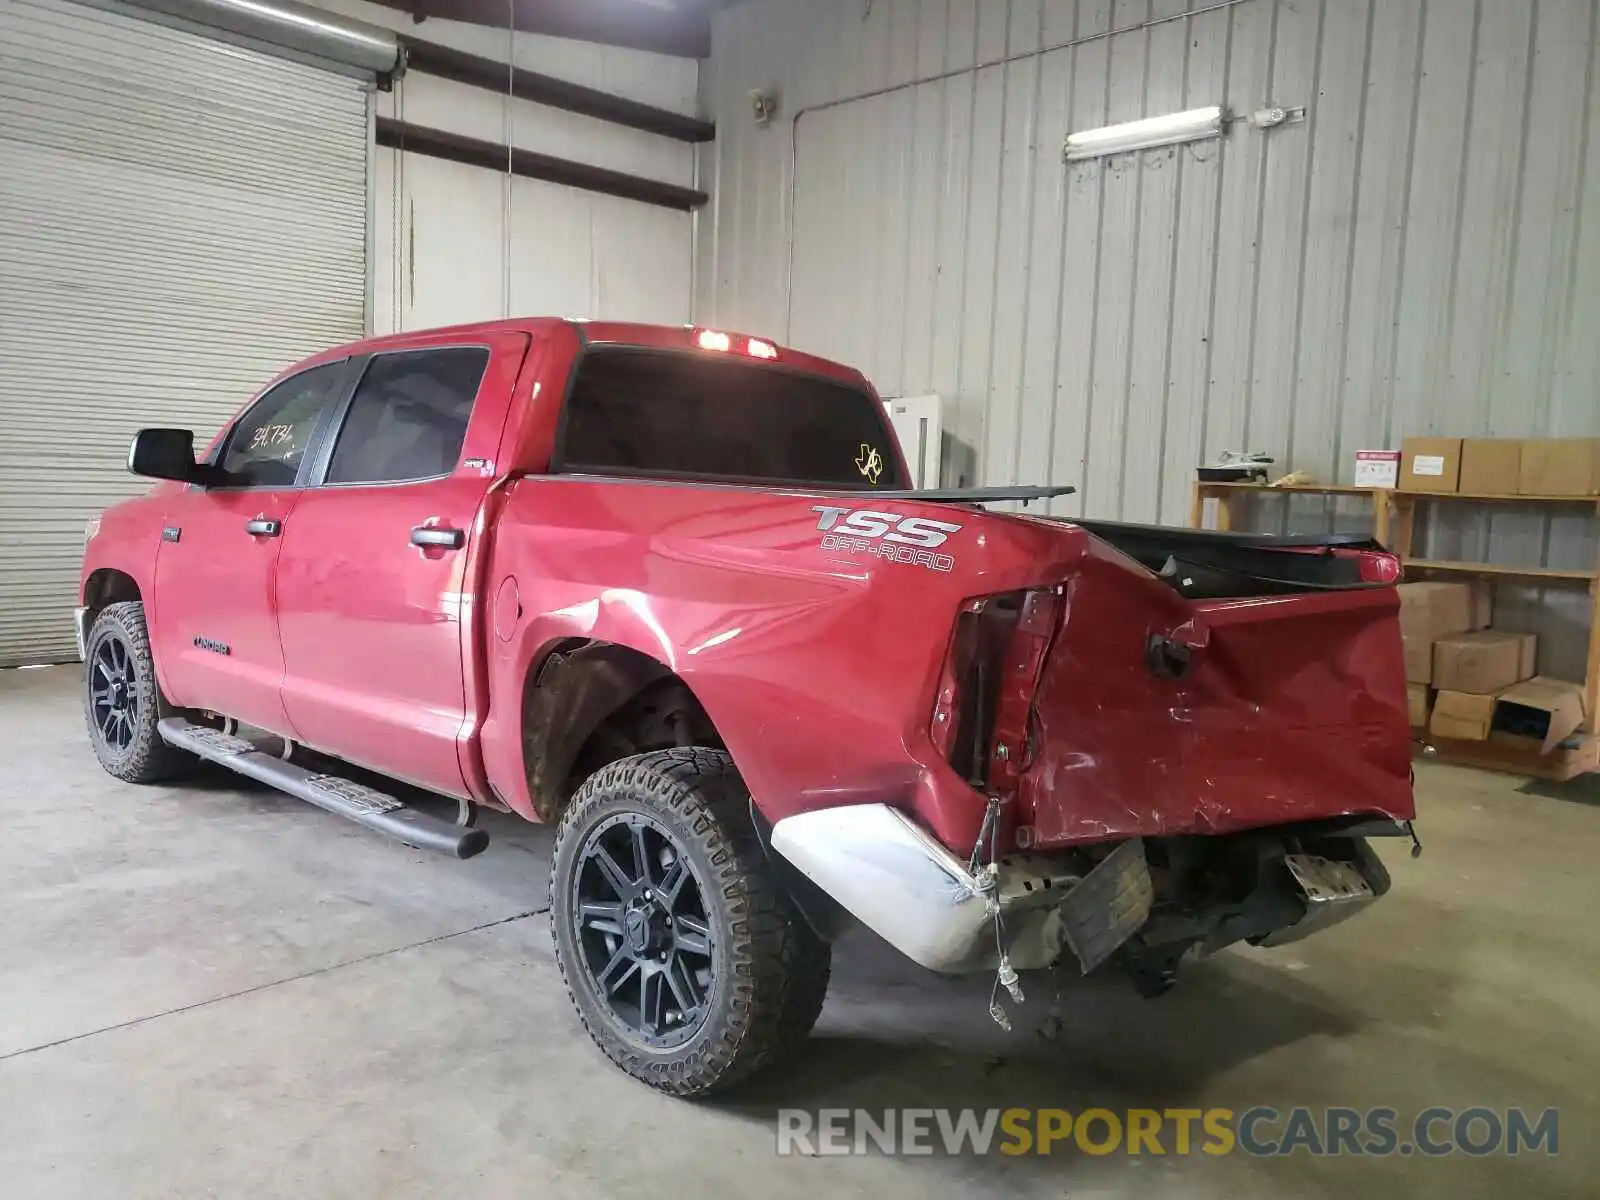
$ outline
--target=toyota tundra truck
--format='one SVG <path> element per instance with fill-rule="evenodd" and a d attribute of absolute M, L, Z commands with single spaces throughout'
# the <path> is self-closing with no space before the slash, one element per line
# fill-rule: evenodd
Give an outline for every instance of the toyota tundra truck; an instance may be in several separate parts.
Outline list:
<path fill-rule="evenodd" d="M 992 974 L 999 1022 L 1033 970 L 1125 972 L 1145 996 L 1169 987 L 1182 962 L 1239 942 L 1272 947 L 1360 912 L 1390 887 L 1371 838 L 1416 838 L 1394 558 L 1369 542 L 1224 534 L 1049 517 L 1027 507 L 1069 487 L 916 490 L 879 398 L 859 371 L 738 332 L 529 318 L 370 339 L 313 356 L 273 381 L 199 454 L 190 430 L 145 428 L 132 439 L 128 469 L 162 482 L 90 523 L 77 613 L 89 738 L 103 768 L 125 782 L 158 783 L 208 759 L 409 844 L 468 858 L 487 846 L 483 808 L 557 824 L 548 893 L 556 959 L 587 1034 L 624 1071 L 673 1095 L 701 1095 L 750 1076 L 805 1036 L 822 1011 L 834 940 L 857 924 L 930 972 Z"/>

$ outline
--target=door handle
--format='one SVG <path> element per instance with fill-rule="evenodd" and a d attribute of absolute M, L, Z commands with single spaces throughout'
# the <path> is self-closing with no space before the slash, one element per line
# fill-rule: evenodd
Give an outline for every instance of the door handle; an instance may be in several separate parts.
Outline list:
<path fill-rule="evenodd" d="M 253 536 L 270 537 L 278 537 L 281 533 L 281 522 L 275 519 L 257 518 L 247 521 L 245 526 L 247 533 Z"/>
<path fill-rule="evenodd" d="M 418 547 L 459 549 L 465 544 L 465 531 L 446 527 L 418 526 L 411 529 L 410 540 L 411 544 Z"/>

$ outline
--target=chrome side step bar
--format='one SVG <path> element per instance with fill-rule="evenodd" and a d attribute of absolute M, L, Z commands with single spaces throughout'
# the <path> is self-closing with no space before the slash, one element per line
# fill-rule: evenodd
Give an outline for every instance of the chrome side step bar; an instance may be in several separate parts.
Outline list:
<path fill-rule="evenodd" d="M 415 847 L 467 859 L 481 853 L 489 844 L 489 835 L 481 829 L 466 828 L 411 808 L 395 797 L 338 776 L 316 773 L 263 751 L 244 738 L 175 718 L 166 718 L 158 722 L 158 731 L 164 742 L 276 788 L 334 814 Z"/>

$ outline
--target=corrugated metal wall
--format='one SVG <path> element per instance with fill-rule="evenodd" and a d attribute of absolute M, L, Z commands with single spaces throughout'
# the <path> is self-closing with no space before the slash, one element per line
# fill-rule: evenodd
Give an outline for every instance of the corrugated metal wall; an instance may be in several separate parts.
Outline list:
<path fill-rule="evenodd" d="M 382 147 L 374 153 L 374 332 L 383 333 L 515 315 L 580 315 L 670 323 L 687 322 L 692 304 L 692 217 L 686 213 Z M 686 186 L 694 183 L 694 148 L 684 143 L 413 71 L 376 99 L 376 114 Z M 687 59 L 530 34 L 510 38 L 505 30 L 431 18 L 418 28 L 408 14 L 361 0 L 314 0 L 323 7 L 499 61 L 514 55 L 517 65 L 688 114 L 695 110 L 699 64 Z"/>
<path fill-rule="evenodd" d="M 366 83 L 126 13 L 60 0 L 0 0 L 0 552 L 0 666 L 63 661 L 76 656 L 72 623 L 87 520 L 152 486 L 126 472 L 129 440 L 141 425 L 194 429 L 201 447 L 266 380 L 304 355 L 361 335 L 365 315 L 369 139 Z"/>
<path fill-rule="evenodd" d="M 1194 464 L 1226 447 L 1264 449 L 1321 479 L 1348 481 L 1355 449 L 1396 445 L 1404 434 L 1600 435 L 1600 139 L 1596 0 L 1248 0 L 1201 13 L 1216 0 L 775 0 L 722 13 L 701 89 L 720 132 L 701 168 L 716 197 L 698 236 L 698 318 L 767 334 L 864 365 L 883 392 L 945 394 L 949 481 L 1075 483 L 1082 490 L 1057 511 L 1182 523 Z M 1429 555 L 1584 567 L 1596 561 L 1590 514 L 1457 513 L 1426 530 Z M 1066 165 L 1061 146 L 1067 132 L 1218 102 L 1243 115 L 1269 104 L 1307 106 L 1307 120 L 1263 132 L 1236 121 L 1225 140 Z M 1501 617 L 1545 634 L 1542 670 L 1581 671 L 1586 596 L 1569 591 L 1544 608 L 1536 596 L 1502 588 Z M 1296 501 L 1294 511 L 1262 508 L 1256 519 L 1301 527 L 1358 522 L 1361 502 Z M 759 128 L 748 113 L 752 87 L 781 93 L 779 118 Z M 1192 10 L 1198 14 L 1110 37 L 1095 35 Z M 1073 40 L 1082 44 L 1025 57 L 1026 52 Z"/>

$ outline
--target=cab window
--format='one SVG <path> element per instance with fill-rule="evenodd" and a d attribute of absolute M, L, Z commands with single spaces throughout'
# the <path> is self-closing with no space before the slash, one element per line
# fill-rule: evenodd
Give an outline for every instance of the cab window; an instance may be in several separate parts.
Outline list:
<path fill-rule="evenodd" d="M 716 354 L 605 346 L 592 349 L 580 359 L 565 410 L 565 425 L 558 460 L 558 470 L 771 485 L 793 484 L 857 490 L 907 487 L 881 404 L 865 391 L 838 381 Z"/>
<path fill-rule="evenodd" d="M 385 354 L 373 358 L 356 390 L 342 425 L 325 480 L 329 484 L 386 483 L 436 478 L 452 473 L 460 456 L 475 398 L 489 361 L 489 350 L 483 347 L 452 347 Z"/>
<path fill-rule="evenodd" d="M 342 361 L 314 367 L 291 377 L 268 391 L 241 417 L 228 437 L 220 462 L 227 475 L 226 487 L 293 487 L 303 457 L 321 413 L 334 394 L 346 363 Z"/>

